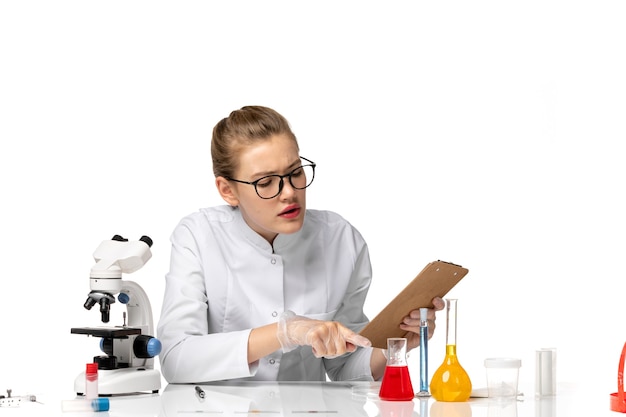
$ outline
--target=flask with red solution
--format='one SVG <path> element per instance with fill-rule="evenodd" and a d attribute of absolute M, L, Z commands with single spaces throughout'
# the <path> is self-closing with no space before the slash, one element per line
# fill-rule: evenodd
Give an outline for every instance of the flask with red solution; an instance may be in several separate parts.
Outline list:
<path fill-rule="evenodd" d="M 406 359 L 407 338 L 388 338 L 387 343 L 387 363 L 379 394 L 380 400 L 395 401 L 412 401 L 414 397 L 414 393 Z"/>

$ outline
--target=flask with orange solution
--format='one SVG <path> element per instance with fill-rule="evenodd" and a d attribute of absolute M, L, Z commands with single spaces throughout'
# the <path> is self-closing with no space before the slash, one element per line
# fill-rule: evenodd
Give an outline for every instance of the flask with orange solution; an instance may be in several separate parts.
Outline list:
<path fill-rule="evenodd" d="M 457 355 L 456 327 L 457 325 L 457 299 L 446 299 L 447 332 L 446 333 L 446 352 L 444 360 L 440 367 L 434 372 L 430 385 L 430 390 L 432 397 L 438 401 L 451 402 L 463 402 L 469 399 L 472 389 L 472 384 L 468 374 L 459 362 Z"/>

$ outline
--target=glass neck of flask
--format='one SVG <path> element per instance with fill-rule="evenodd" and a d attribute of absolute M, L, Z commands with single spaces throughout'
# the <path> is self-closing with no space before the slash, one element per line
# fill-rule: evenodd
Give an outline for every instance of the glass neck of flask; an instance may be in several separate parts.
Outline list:
<path fill-rule="evenodd" d="M 388 348 L 387 352 L 388 356 L 387 365 L 390 366 L 407 366 L 406 357 L 407 338 L 388 338 Z"/>
<path fill-rule="evenodd" d="M 457 299 L 446 299 L 446 315 L 447 319 L 446 326 L 447 324 L 446 343 L 447 346 L 456 346 L 457 330 Z"/>

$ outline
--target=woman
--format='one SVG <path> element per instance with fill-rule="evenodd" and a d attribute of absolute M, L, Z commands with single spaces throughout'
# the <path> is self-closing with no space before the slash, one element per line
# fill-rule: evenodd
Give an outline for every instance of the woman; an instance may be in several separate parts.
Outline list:
<path fill-rule="evenodd" d="M 371 266 L 366 242 L 352 225 L 332 211 L 306 210 L 306 189 L 314 179 L 316 163 L 299 155 L 298 143 L 285 118 L 270 108 L 258 106 L 248 106 L 233 112 L 214 127 L 211 148 L 216 188 L 227 205 L 203 209 L 182 219 L 171 236 L 171 261 L 157 334 L 164 348 L 160 356 L 162 374 L 169 383 L 184 383 L 239 379 L 256 380 L 302 380 L 311 381 L 380 379 L 387 363 L 381 350 L 370 347 L 369 341 L 356 333 L 368 322 L 363 307 L 371 280 Z M 414 310 L 399 326 L 409 332 L 409 349 L 419 345 L 419 310 Z M 429 310 L 430 330 L 434 329 L 435 310 Z M 443 308 L 443 299 L 433 300 L 436 309 Z"/>

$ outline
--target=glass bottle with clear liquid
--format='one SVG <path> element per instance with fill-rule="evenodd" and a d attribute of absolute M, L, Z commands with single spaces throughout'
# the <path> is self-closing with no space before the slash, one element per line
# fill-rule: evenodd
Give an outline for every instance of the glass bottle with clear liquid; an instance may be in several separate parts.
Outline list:
<path fill-rule="evenodd" d="M 456 333 L 457 321 L 457 299 L 446 299 L 446 354 L 443 362 L 433 375 L 430 386 L 431 396 L 439 401 L 452 402 L 463 402 L 469 399 L 472 389 L 471 381 L 468 374 L 460 364 L 457 355 Z"/>
<path fill-rule="evenodd" d="M 407 342 L 407 338 L 388 338 L 387 343 L 388 347 L 387 352 L 387 363 L 379 394 L 380 400 L 393 401 L 412 401 L 414 397 L 414 393 L 406 359 Z"/>

